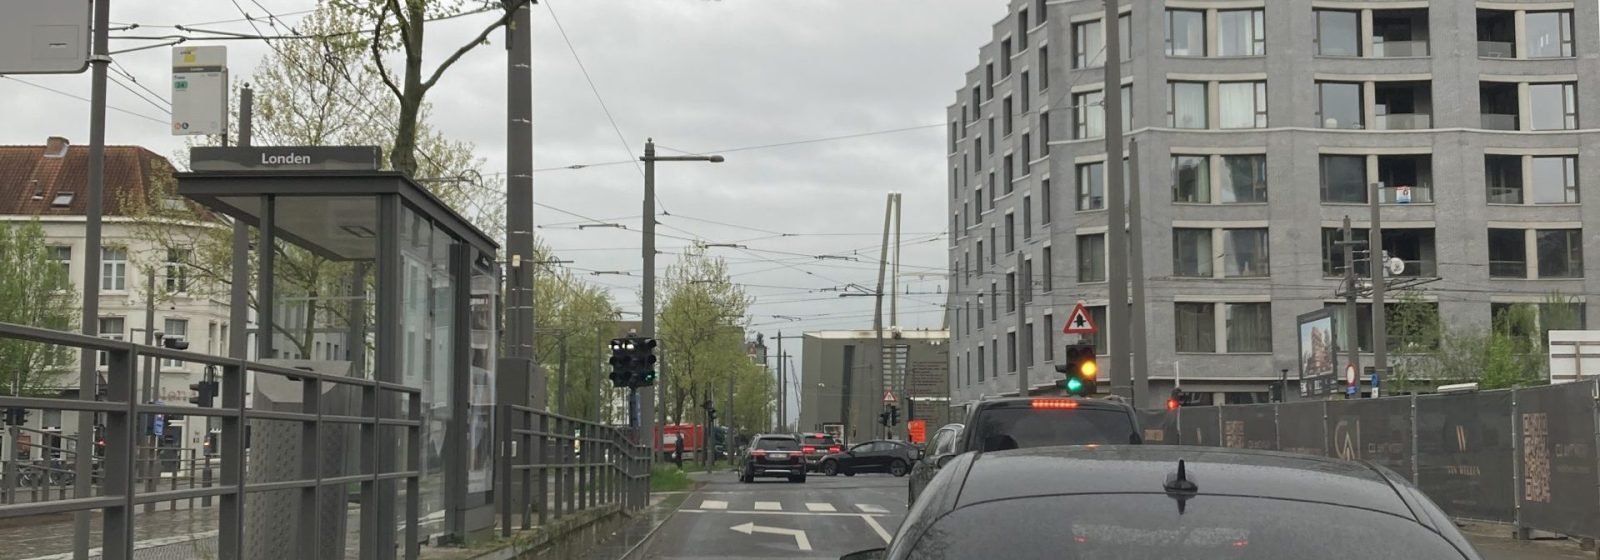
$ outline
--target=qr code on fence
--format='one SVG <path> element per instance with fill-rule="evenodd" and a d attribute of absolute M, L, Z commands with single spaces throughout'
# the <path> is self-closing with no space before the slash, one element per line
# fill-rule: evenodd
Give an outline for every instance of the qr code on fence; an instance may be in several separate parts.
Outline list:
<path fill-rule="evenodd" d="M 1550 474 L 1550 454 L 1548 446 L 1548 413 L 1526 413 L 1522 415 L 1524 467 L 1524 501 L 1549 503 L 1551 499 Z"/>
<path fill-rule="evenodd" d="M 1246 448 L 1245 427 L 1245 422 L 1234 420 L 1224 422 L 1224 447 L 1231 448 Z"/>

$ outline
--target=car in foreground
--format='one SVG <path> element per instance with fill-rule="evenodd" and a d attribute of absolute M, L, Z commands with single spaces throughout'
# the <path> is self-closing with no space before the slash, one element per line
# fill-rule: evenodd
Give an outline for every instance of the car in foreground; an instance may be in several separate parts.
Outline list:
<path fill-rule="evenodd" d="M 963 454 L 952 459 L 928 485 L 886 548 L 849 553 L 844 559 L 1101 558 L 1346 560 L 1352 558 L 1457 559 L 1476 560 L 1480 557 L 1443 512 L 1403 477 L 1374 464 L 1279 452 L 1177 446 L 1091 445 L 1034 448 Z"/>
<path fill-rule="evenodd" d="M 919 451 L 912 445 L 903 441 L 887 440 L 875 440 L 858 444 L 844 451 L 826 455 L 820 461 L 820 469 L 827 477 L 842 474 L 849 476 L 859 473 L 886 473 L 899 477 L 907 474 Z"/>
<path fill-rule="evenodd" d="M 814 472 L 820 469 L 820 464 L 823 457 L 833 453 L 840 453 L 844 445 L 830 434 L 819 432 L 794 433 L 796 438 L 800 440 L 808 470 Z"/>
<path fill-rule="evenodd" d="M 805 483 L 807 469 L 800 442 L 795 436 L 784 434 L 758 435 L 743 455 L 739 478 L 740 482 L 751 483 L 758 477 L 786 477 L 792 482 Z"/>
<path fill-rule="evenodd" d="M 931 459 L 925 459 L 924 472 L 913 474 L 909 490 L 909 503 L 914 503 L 924 484 L 935 475 L 943 463 L 956 455 L 970 451 L 983 452 L 1062 445 L 1107 444 L 1142 444 L 1136 412 L 1130 405 L 1115 400 L 1069 397 L 1003 397 L 980 401 L 973 407 L 961 429 L 955 433 L 951 445 L 942 450 L 935 448 Z"/>
<path fill-rule="evenodd" d="M 964 429 L 964 424 L 952 423 L 939 428 L 919 452 L 917 459 L 913 464 L 908 481 L 908 505 L 913 504 L 922 490 L 938 471 L 938 461 L 941 456 L 947 459 L 954 455 Z"/>

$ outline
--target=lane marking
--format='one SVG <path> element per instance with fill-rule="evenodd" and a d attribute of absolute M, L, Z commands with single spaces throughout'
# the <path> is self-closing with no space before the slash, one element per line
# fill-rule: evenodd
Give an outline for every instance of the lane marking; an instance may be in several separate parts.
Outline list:
<path fill-rule="evenodd" d="M 885 514 L 889 512 L 882 507 L 872 504 L 855 504 L 855 506 L 863 512 L 875 514 Z"/>
<path fill-rule="evenodd" d="M 764 511 L 781 511 L 782 509 L 780 502 L 766 501 L 756 501 L 754 505 L 755 510 Z"/>
<path fill-rule="evenodd" d="M 748 522 L 744 524 L 731 527 L 729 529 L 748 535 L 759 532 L 760 533 L 791 536 L 795 538 L 797 546 L 801 551 L 813 551 L 807 535 L 804 530 L 760 526 L 756 525 L 752 522 Z"/>
<path fill-rule="evenodd" d="M 798 516 L 812 516 L 827 517 L 831 516 L 844 517 L 860 517 L 864 515 L 875 517 L 885 517 L 891 514 L 867 514 L 844 512 L 808 512 L 786 511 L 761 511 L 727 510 L 685 509 L 679 509 L 678 512 L 685 513 L 724 514 L 763 515 Z"/>
<path fill-rule="evenodd" d="M 891 536 L 879 522 L 871 515 L 862 514 L 860 516 L 883 540 L 887 545 L 892 540 Z"/>
<path fill-rule="evenodd" d="M 728 506 L 728 502 L 719 500 L 703 500 L 700 506 L 701 509 L 713 510 L 725 510 Z"/>
<path fill-rule="evenodd" d="M 834 512 L 838 510 L 830 503 L 808 503 L 806 505 L 809 511 L 816 512 Z"/>

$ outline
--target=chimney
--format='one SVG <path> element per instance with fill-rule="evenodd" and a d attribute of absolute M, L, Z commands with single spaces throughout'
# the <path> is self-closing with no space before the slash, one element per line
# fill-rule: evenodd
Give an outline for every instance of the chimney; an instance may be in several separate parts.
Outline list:
<path fill-rule="evenodd" d="M 47 158 L 65 158 L 71 143 L 66 138 L 57 136 L 48 137 L 43 156 Z"/>

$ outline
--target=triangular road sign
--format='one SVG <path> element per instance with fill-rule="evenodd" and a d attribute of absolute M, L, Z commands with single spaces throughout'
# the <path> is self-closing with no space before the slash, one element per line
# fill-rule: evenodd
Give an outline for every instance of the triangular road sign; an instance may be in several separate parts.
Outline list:
<path fill-rule="evenodd" d="M 898 402 L 891 390 L 886 390 L 883 396 L 883 403 L 888 404 Z"/>
<path fill-rule="evenodd" d="M 1076 305 L 1062 329 L 1063 334 L 1074 334 L 1089 335 L 1097 332 L 1097 328 L 1083 303 L 1080 302 Z"/>

